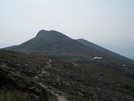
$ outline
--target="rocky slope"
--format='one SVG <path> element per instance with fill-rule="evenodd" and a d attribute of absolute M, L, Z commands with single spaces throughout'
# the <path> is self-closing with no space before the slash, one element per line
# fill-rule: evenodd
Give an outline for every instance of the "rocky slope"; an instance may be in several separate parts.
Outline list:
<path fill-rule="evenodd" d="M 35 82 L 32 80 L 19 75 L 17 75 L 19 74 L 14 72 L 9 70 L 10 69 L 4 68 L 6 67 L 2 65 L 1 67 L 0 65 L 0 94 L 1 98 L 0 96 L 0 101 L 14 101 L 18 99 L 22 100 L 23 101 L 23 100 L 28 101 L 28 100 L 32 101 L 36 100 L 37 101 L 48 101 L 47 95 L 46 94 L 46 90 L 42 87 L 36 82 Z M 15 93 L 20 93 L 20 95 L 18 95 Z M 9 94 L 7 93 L 10 92 Z M 11 93 L 13 94 L 10 94 Z M 12 97 L 13 96 L 15 97 Z"/>
<path fill-rule="evenodd" d="M 10 87 L 19 90 L 20 88 L 22 92 L 26 92 L 28 96 L 37 101 L 71 101 L 133 101 L 134 99 L 134 65 L 128 64 L 130 65 L 125 65 L 114 63 L 108 63 L 101 61 L 89 61 L 88 63 L 70 62 L 59 60 L 54 58 L 50 58 L 42 56 L 30 55 L 22 53 L 18 53 L 10 51 L 0 50 L 0 62 L 1 72 L 0 73 L 4 73 L 4 75 L 8 75 L 6 80 L 6 81 L 2 81 L 6 78 L 0 78 L 3 83 L 1 83 L 1 87 L 4 87 L 9 90 L 8 86 L 6 86 L 5 86 L 6 82 L 8 81 L 12 82 L 9 86 Z M 31 92 L 31 90 L 33 94 L 32 98 L 27 92 Z M 24 78 L 31 82 L 29 83 L 25 82 Z M 7 72 L 3 72 L 4 68 Z"/>

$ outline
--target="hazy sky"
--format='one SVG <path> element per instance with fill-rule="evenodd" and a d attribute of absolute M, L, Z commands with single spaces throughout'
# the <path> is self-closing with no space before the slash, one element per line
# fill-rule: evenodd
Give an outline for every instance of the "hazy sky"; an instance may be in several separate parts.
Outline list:
<path fill-rule="evenodd" d="M 134 0 L 0 0 L 0 48 L 5 47 L 12 45 L 16 45 L 28 40 L 36 36 L 37 32 L 42 29 L 49 30 L 56 30 L 74 39 L 83 38 L 94 43 L 101 45 L 105 44 L 110 45 L 114 45 L 120 47 L 133 47 L 134 50 Z M 132 54 L 132 58 L 134 59 L 134 53 L 130 53 Z"/>

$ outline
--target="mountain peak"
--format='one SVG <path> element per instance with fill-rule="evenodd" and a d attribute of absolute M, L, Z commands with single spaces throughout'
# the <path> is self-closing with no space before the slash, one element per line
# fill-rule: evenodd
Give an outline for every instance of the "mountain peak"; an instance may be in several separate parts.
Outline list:
<path fill-rule="evenodd" d="M 40 36 L 46 33 L 48 33 L 48 31 L 46 30 L 41 30 L 37 33 L 36 37 Z"/>
<path fill-rule="evenodd" d="M 48 31 L 46 30 L 41 30 L 37 33 L 36 37 L 39 37 L 43 35 L 50 34 L 62 34 L 60 32 L 53 30 Z"/>

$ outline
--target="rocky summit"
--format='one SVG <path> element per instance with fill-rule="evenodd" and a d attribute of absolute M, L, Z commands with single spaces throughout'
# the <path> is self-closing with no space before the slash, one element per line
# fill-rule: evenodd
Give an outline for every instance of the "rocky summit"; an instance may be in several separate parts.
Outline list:
<path fill-rule="evenodd" d="M 92 60 L 89 62 L 73 62 L 62 60 L 56 58 L 52 58 L 47 56 L 42 56 L 11 51 L 4 50 L 0 50 L 0 101 L 19 101 L 33 101 L 134 101 L 134 65 L 130 64 L 126 64 L 111 62 L 107 62 Z M 41 34 L 36 36 L 36 37 L 40 37 Z"/>

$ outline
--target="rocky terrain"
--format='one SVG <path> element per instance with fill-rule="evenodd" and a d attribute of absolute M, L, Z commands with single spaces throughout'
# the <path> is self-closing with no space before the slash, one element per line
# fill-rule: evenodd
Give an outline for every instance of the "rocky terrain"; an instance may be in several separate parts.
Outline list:
<path fill-rule="evenodd" d="M 103 61 L 94 61 L 94 60 L 86 62 L 73 62 L 60 60 L 55 58 L 51 58 L 43 56 L 32 55 L 21 53 L 10 51 L 0 50 L 0 90 L 3 94 L 2 97 L 5 93 L 3 92 L 9 91 L 13 91 L 20 92 L 22 97 L 23 96 L 25 100 L 44 101 L 99 101 L 134 101 L 134 65 L 130 64 L 111 63 L 107 63 Z M 0 101 L 6 101 L 8 100 L 1 97 Z M 12 101 L 16 101 L 14 100 L 9 100 Z"/>

